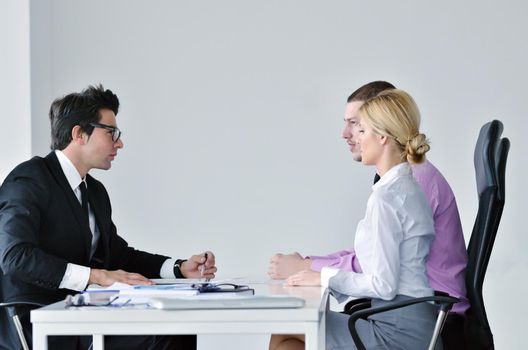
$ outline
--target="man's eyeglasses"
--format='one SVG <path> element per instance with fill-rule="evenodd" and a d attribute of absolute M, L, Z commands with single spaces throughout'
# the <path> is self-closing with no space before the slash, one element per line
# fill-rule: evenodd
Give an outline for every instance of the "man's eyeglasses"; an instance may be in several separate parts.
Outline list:
<path fill-rule="evenodd" d="M 118 141 L 120 138 L 122 133 L 119 128 L 113 126 L 97 123 L 90 123 L 89 125 L 96 128 L 100 128 L 108 130 L 112 137 L 112 139 L 114 143 Z"/>

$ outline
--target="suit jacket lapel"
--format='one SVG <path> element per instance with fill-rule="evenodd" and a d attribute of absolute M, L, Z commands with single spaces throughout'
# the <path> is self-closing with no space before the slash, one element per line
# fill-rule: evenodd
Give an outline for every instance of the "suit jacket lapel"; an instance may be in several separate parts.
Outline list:
<path fill-rule="evenodd" d="M 85 245 L 86 255 L 89 261 L 92 239 L 92 233 L 89 227 L 88 219 L 84 213 L 80 204 L 75 194 L 69 184 L 57 158 L 56 154 L 52 150 L 45 158 L 46 163 L 52 174 L 62 190 L 75 217 L 79 225 L 81 235 Z"/>

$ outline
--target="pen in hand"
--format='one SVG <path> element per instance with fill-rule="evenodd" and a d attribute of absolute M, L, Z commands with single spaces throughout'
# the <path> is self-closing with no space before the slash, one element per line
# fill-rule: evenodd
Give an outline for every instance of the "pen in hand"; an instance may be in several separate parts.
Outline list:
<path fill-rule="evenodd" d="M 206 263 L 208 258 L 208 254 L 206 252 L 204 255 L 205 259 L 203 264 L 200 267 L 200 272 L 202 277 L 203 277 L 205 270 L 205 263 Z"/>

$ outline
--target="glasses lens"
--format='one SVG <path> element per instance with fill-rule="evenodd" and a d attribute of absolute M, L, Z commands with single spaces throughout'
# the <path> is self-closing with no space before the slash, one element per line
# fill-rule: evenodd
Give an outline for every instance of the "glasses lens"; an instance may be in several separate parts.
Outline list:
<path fill-rule="evenodd" d="M 121 131 L 116 127 L 111 126 L 103 124 L 95 123 L 90 123 L 91 126 L 96 128 L 100 128 L 108 130 L 108 131 L 111 135 L 113 142 L 117 142 L 120 139 L 121 135 Z"/>
<path fill-rule="evenodd" d="M 112 130 L 112 138 L 114 142 L 116 142 L 120 139 L 121 135 L 121 131 L 117 128 L 116 128 Z"/>

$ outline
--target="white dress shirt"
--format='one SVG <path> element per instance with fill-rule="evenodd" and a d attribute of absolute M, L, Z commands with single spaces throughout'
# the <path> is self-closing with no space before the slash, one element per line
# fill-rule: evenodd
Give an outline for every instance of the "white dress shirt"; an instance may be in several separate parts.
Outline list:
<path fill-rule="evenodd" d="M 373 191 L 369 198 L 365 216 L 359 223 L 357 227 L 354 246 L 363 273 L 350 272 L 328 267 L 323 268 L 321 272 L 321 281 L 324 286 L 328 286 L 336 298 L 341 301 L 349 296 L 378 298 L 391 301 L 396 295 L 405 295 L 413 297 L 429 296 L 433 294 L 429 285 L 425 267 L 430 245 L 435 236 L 432 213 L 424 194 L 412 177 L 411 167 L 406 162 L 394 166 L 372 187 Z"/>
<path fill-rule="evenodd" d="M 68 263 L 65 273 L 59 287 L 79 291 L 84 290 L 88 284 L 90 273 L 90 268 L 88 267 L 71 263 Z M 86 181 L 80 177 L 79 173 L 68 157 L 61 150 L 54 150 L 63 172 L 69 184 L 80 203 L 82 203 L 80 187 L 80 183 L 84 181 L 87 187 Z M 89 226 L 93 236 L 91 246 L 90 257 L 92 257 L 97 247 L 100 236 L 100 233 L 95 221 L 95 217 L 92 209 L 88 203 L 89 213 Z M 167 259 L 161 267 L 160 276 L 164 278 L 175 278 L 173 271 L 173 266 L 176 259 Z"/>

